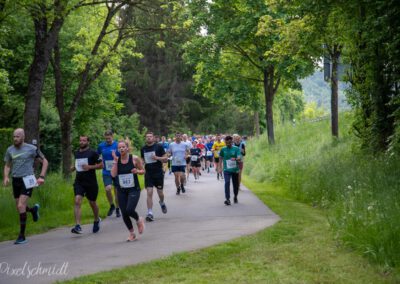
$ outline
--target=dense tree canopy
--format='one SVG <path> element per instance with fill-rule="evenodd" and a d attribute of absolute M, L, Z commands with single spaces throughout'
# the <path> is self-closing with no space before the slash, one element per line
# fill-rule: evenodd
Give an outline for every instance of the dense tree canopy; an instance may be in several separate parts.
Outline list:
<path fill-rule="evenodd" d="M 347 100 L 355 112 L 354 133 L 360 137 L 362 146 L 373 151 L 399 151 L 400 140 L 399 59 L 399 26 L 400 12 L 396 1 L 269 1 L 208 1 L 204 0 L 148 1 L 120 0 L 98 1 L 86 0 L 0 1 L 0 127 L 28 127 L 28 139 L 39 138 L 57 168 L 60 161 L 59 152 L 63 150 L 64 171 L 67 170 L 74 141 L 81 132 L 94 136 L 94 143 L 100 140 L 104 130 L 108 128 L 116 129 L 140 143 L 142 130 L 149 129 L 160 134 L 169 134 L 175 131 L 185 131 L 201 133 L 216 132 L 240 132 L 246 134 L 254 134 L 266 129 L 270 142 L 274 143 L 274 124 L 322 115 L 321 102 L 331 103 L 333 113 L 346 105 L 334 99 L 338 79 L 346 83 Z M 328 89 L 312 77 L 302 82 L 303 91 L 299 80 L 313 73 L 323 57 L 327 56 L 349 66 L 344 77 L 340 77 L 333 71 L 329 82 L 332 87 L 332 100 L 327 99 Z M 36 137 L 40 127 L 40 137 Z"/>

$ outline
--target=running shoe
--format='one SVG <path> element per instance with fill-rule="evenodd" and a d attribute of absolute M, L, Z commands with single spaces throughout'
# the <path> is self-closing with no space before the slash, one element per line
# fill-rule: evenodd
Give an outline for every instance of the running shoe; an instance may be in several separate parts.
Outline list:
<path fill-rule="evenodd" d="M 100 226 L 101 218 L 99 217 L 98 221 L 94 221 L 93 226 L 93 233 L 97 233 L 100 229 Z"/>
<path fill-rule="evenodd" d="M 228 199 L 224 201 L 224 204 L 228 206 L 232 204 L 231 203 L 229 199 Z"/>
<path fill-rule="evenodd" d="M 115 209 L 115 207 L 113 203 L 110 207 L 109 212 L 108 210 L 107 216 L 111 216 L 113 213 Z"/>
<path fill-rule="evenodd" d="M 131 233 L 127 239 L 126 241 L 129 242 L 136 241 L 137 239 L 135 234 L 133 233 Z"/>
<path fill-rule="evenodd" d="M 185 193 L 186 191 L 183 185 L 181 185 L 181 189 L 182 193 Z"/>
<path fill-rule="evenodd" d="M 148 214 L 146 217 L 146 221 L 150 222 L 154 221 L 154 216 L 152 214 Z"/>
<path fill-rule="evenodd" d="M 144 221 L 142 217 L 139 217 L 139 220 L 137 222 L 138 230 L 139 234 L 142 234 L 144 232 L 145 226 Z"/>
<path fill-rule="evenodd" d="M 14 243 L 16 245 L 20 244 L 24 244 L 28 242 L 27 241 L 24 236 L 22 236 L 20 235 Z"/>
<path fill-rule="evenodd" d="M 165 204 L 165 203 L 160 201 L 159 204 L 160 202 L 161 209 L 164 214 L 168 213 L 167 212 L 167 208 Z"/>
<path fill-rule="evenodd" d="M 40 205 L 39 204 L 35 204 L 33 208 L 32 209 L 32 213 L 33 221 L 36 222 L 38 221 L 40 217 L 39 212 Z"/>
<path fill-rule="evenodd" d="M 234 203 L 238 203 L 238 199 L 235 195 L 234 199 Z"/>
<path fill-rule="evenodd" d="M 80 225 L 78 224 L 76 225 L 75 226 L 75 227 L 71 229 L 71 233 L 78 234 L 82 234 L 82 230 Z"/>
<path fill-rule="evenodd" d="M 121 216 L 120 212 L 120 208 L 116 208 L 116 216 L 117 218 Z"/>

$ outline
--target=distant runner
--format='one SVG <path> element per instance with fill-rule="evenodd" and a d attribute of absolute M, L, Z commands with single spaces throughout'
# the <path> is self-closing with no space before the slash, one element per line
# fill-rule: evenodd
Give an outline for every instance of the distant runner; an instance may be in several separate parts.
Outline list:
<path fill-rule="evenodd" d="M 184 176 L 185 180 L 184 181 L 185 186 L 188 179 L 189 179 L 190 169 L 190 158 L 188 155 L 186 158 L 186 168 L 185 173 L 186 171 L 186 176 Z M 187 145 L 190 150 L 192 147 L 192 143 L 190 139 L 189 141 L 187 134 L 183 134 L 182 137 L 182 143 Z"/>
<path fill-rule="evenodd" d="M 197 147 L 198 142 L 196 141 L 198 140 L 194 140 L 192 143 L 192 147 L 190 150 L 190 160 L 192 172 L 194 176 L 195 180 L 199 179 L 200 168 L 201 166 L 200 160 L 201 156 L 201 149 Z"/>
<path fill-rule="evenodd" d="M 179 132 L 175 136 L 175 142 L 171 143 L 168 151 L 172 157 L 172 171 L 175 176 L 175 182 L 177 190 L 176 193 L 179 196 L 180 192 L 185 193 L 185 189 L 184 185 L 185 179 L 186 159 L 189 155 L 190 148 L 187 144 L 182 142 L 182 136 Z"/>
<path fill-rule="evenodd" d="M 241 180 L 244 163 L 244 156 L 246 155 L 246 151 L 245 144 L 242 140 L 240 136 L 241 135 L 235 134 L 233 136 L 233 140 L 234 144 L 233 145 L 239 148 L 241 152 L 241 159 L 242 160 L 238 161 L 239 172 L 239 176 L 238 180 L 239 188 L 240 189 Z"/>
<path fill-rule="evenodd" d="M 219 154 L 221 149 L 225 146 L 225 142 L 221 141 L 221 134 L 217 134 L 216 139 L 212 147 L 212 149 L 214 156 L 215 169 L 217 173 L 217 179 L 221 178 L 219 177 L 223 178 L 222 171 L 222 163 L 220 163 Z"/>
<path fill-rule="evenodd" d="M 205 166 L 208 173 L 210 172 L 210 168 L 213 162 L 213 155 L 212 148 L 214 143 L 213 142 L 211 138 L 208 138 L 207 142 L 205 144 L 206 156 L 205 154 L 206 164 Z"/>
<path fill-rule="evenodd" d="M 220 162 L 223 166 L 225 179 L 225 199 L 224 205 L 231 205 L 230 198 L 230 179 L 232 178 L 234 197 L 234 203 L 238 203 L 238 199 L 239 185 L 238 181 L 239 175 L 239 170 L 238 163 L 241 159 L 241 155 L 239 147 L 233 146 L 232 136 L 226 136 L 225 138 L 226 146 L 221 149 L 220 154 L 221 159 Z"/>

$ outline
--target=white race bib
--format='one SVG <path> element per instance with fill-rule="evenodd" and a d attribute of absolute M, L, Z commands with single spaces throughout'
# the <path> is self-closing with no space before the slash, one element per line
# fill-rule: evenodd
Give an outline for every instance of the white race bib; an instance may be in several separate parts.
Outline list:
<path fill-rule="evenodd" d="M 105 168 L 107 171 L 111 171 L 111 170 L 113 166 L 113 160 L 105 160 Z"/>
<path fill-rule="evenodd" d="M 232 160 L 226 160 L 226 163 L 227 169 L 232 169 L 237 167 L 237 162 Z"/>
<path fill-rule="evenodd" d="M 85 170 L 81 167 L 84 165 L 88 165 L 88 158 L 82 158 L 80 159 L 76 159 L 75 162 L 75 168 L 77 172 L 81 172 Z"/>
<path fill-rule="evenodd" d="M 198 160 L 198 156 L 196 155 L 192 155 L 191 157 L 191 161 L 196 162 Z"/>
<path fill-rule="evenodd" d="M 173 156 L 173 164 L 176 165 L 185 165 L 185 161 L 183 160 L 177 156 Z"/>
<path fill-rule="evenodd" d="M 144 159 L 146 164 L 155 163 L 158 161 L 156 160 L 155 160 L 151 157 L 154 156 L 155 156 L 155 151 L 151 151 L 153 152 L 145 152 L 144 155 Z"/>
<path fill-rule="evenodd" d="M 119 183 L 120 187 L 123 188 L 130 188 L 135 187 L 134 177 L 133 173 L 129 173 L 131 174 L 124 174 L 118 175 Z"/>
<path fill-rule="evenodd" d="M 206 155 L 208 156 L 212 156 L 212 151 L 207 151 Z"/>
<path fill-rule="evenodd" d="M 30 175 L 23 177 L 23 181 L 26 189 L 30 189 L 31 188 L 36 187 L 38 186 L 37 181 L 34 175 Z"/>

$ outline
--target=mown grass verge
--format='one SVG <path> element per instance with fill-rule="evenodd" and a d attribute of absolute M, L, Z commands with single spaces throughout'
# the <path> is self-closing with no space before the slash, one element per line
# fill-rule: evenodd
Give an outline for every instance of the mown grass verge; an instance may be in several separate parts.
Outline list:
<path fill-rule="evenodd" d="M 273 226 L 253 235 L 197 251 L 176 254 L 166 258 L 120 269 L 95 274 L 74 279 L 64 283 L 215 283 L 395 283 L 400 281 L 400 275 L 394 270 L 389 275 L 384 267 L 371 264 L 366 259 L 337 243 L 334 239 L 325 215 L 324 211 L 290 199 L 284 195 L 281 189 L 270 184 L 256 182 L 245 176 L 245 184 L 265 203 L 283 219 Z"/>

